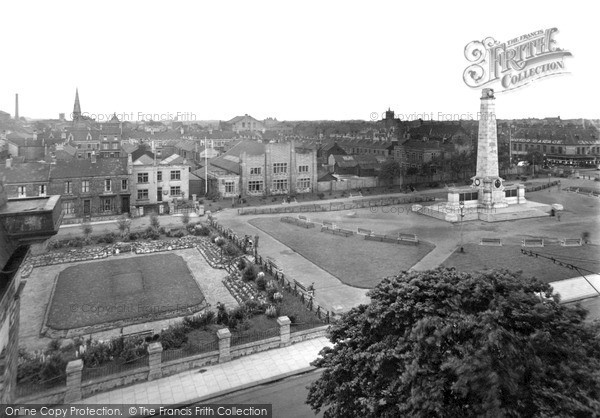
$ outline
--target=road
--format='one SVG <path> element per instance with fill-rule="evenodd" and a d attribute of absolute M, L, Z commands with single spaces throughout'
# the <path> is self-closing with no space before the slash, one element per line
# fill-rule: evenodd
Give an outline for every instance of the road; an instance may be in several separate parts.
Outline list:
<path fill-rule="evenodd" d="M 321 370 L 316 370 L 304 374 L 287 378 L 283 380 L 268 384 L 255 387 L 224 396 L 211 399 L 193 406 L 202 406 L 210 404 L 272 404 L 273 418 L 302 418 L 323 417 L 323 411 L 316 415 L 305 402 L 307 397 L 308 391 L 306 387 L 320 376 Z"/>

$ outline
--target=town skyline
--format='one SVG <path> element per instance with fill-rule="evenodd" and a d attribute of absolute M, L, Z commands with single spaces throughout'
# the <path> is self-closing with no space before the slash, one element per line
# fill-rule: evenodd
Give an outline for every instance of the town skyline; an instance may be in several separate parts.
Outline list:
<path fill-rule="evenodd" d="M 367 9 L 351 3 L 340 9 L 336 4 L 289 6 L 268 2 L 247 4 L 237 3 L 230 9 L 222 5 L 198 5 L 180 2 L 167 9 L 150 3 L 139 18 L 139 4 L 102 3 L 102 7 L 84 10 L 69 2 L 49 5 L 40 3 L 34 16 L 22 4 L 7 5 L 7 14 L 15 17 L 0 29 L 5 38 L 19 32 L 19 42 L 7 44 L 7 54 L 18 64 L 4 67 L 0 110 L 14 114 L 14 93 L 20 94 L 20 115 L 38 119 L 56 119 L 59 113 L 69 114 L 76 87 L 82 94 L 82 109 L 93 114 L 133 114 L 193 113 L 203 120 L 219 120 L 225 117 L 248 114 L 260 119 L 274 117 L 280 120 L 371 120 L 370 115 L 390 108 L 398 114 L 430 113 L 459 114 L 477 113 L 476 101 L 482 89 L 467 87 L 462 75 L 469 64 L 463 53 L 468 42 L 491 37 L 502 42 L 539 30 L 556 27 L 556 46 L 572 53 L 572 57 L 565 58 L 566 74 L 537 81 L 515 90 L 497 94 L 499 119 L 558 117 L 596 119 L 600 117 L 592 98 L 598 91 L 593 72 L 599 61 L 586 28 L 593 26 L 593 14 L 551 3 L 524 4 L 513 2 L 484 16 L 474 2 L 460 7 L 432 2 L 428 15 L 416 5 L 401 6 L 382 1 Z M 92 19 L 124 24 L 131 36 L 121 30 L 99 30 L 88 22 Z M 22 22 L 37 28 L 36 32 L 21 31 Z M 409 17 L 426 16 L 425 21 Z"/>

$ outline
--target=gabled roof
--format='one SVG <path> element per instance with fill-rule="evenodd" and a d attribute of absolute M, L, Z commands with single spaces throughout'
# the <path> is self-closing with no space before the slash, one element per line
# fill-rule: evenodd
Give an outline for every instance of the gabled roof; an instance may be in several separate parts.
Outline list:
<path fill-rule="evenodd" d="M 131 153 L 132 157 L 132 159 L 134 162 L 140 158 L 141 157 L 145 155 L 149 157 L 153 160 L 154 159 L 154 155 L 151 151 L 144 147 L 140 147 Z"/>
<path fill-rule="evenodd" d="M 46 163 L 41 163 L 35 162 L 15 164 L 13 160 L 13 165 L 9 169 L 4 165 L 0 165 L 0 178 L 6 175 L 6 184 L 24 184 L 38 182 L 49 182 L 50 164 Z"/>
<path fill-rule="evenodd" d="M 95 163 L 90 159 L 75 159 L 67 161 L 58 161 L 51 166 L 50 179 L 63 179 L 87 177 L 108 177 L 128 175 L 127 164 L 127 158 L 97 158 Z"/>
<path fill-rule="evenodd" d="M 180 165 L 184 163 L 184 158 L 182 157 L 177 154 L 173 154 L 168 157 L 164 159 L 159 162 L 160 165 Z"/>
<path fill-rule="evenodd" d="M 346 155 L 332 154 L 333 157 L 336 165 L 341 168 L 349 168 L 356 167 L 359 163 L 355 160 L 354 156 Z"/>

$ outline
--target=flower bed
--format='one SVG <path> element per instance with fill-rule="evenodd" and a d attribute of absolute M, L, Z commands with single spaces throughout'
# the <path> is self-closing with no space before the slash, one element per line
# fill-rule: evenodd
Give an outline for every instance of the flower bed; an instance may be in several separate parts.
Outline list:
<path fill-rule="evenodd" d="M 267 303 L 266 297 L 262 295 L 253 285 L 240 279 L 236 279 L 230 275 L 223 279 L 223 283 L 233 296 L 239 304 L 243 304 L 245 302 L 249 300 L 255 300 L 261 303 Z"/>
<path fill-rule="evenodd" d="M 34 267 L 44 266 L 81 261 L 86 261 L 105 258 L 125 252 L 134 252 L 137 254 L 143 254 L 192 248 L 207 239 L 194 236 L 186 236 L 181 238 L 161 241 L 138 242 L 126 243 L 120 242 L 113 244 L 93 248 L 75 249 L 69 250 L 65 252 L 53 252 L 35 256 L 28 257 L 27 263 Z"/>

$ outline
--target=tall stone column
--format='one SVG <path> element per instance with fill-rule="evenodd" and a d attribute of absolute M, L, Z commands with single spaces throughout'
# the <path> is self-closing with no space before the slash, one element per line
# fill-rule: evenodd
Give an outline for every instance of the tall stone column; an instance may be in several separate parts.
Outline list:
<path fill-rule="evenodd" d="M 478 203 L 488 208 L 494 207 L 499 208 L 507 206 L 505 196 L 503 180 L 499 175 L 497 129 L 494 98 L 494 90 L 487 88 L 482 90 L 479 117 L 479 126 L 477 148 L 477 158 L 476 175 L 472 178 L 473 184 L 471 186 L 478 189 Z"/>

